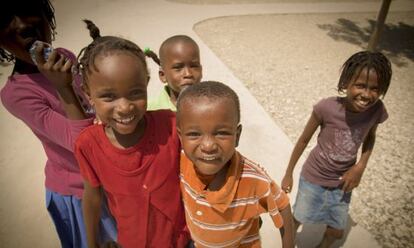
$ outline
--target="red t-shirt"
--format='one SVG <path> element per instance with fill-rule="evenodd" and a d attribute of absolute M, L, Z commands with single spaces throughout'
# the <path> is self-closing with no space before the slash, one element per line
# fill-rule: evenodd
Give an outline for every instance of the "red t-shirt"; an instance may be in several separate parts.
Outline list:
<path fill-rule="evenodd" d="M 125 149 L 121 149 L 112 145 L 105 133 L 104 126 L 96 125 L 89 127 L 82 132 L 76 142 L 75 155 L 79 163 L 82 176 L 94 187 L 102 186 L 106 193 L 110 209 L 117 222 L 118 234 L 118 242 L 125 248 L 148 247 L 185 247 L 189 237 L 185 223 L 184 215 L 179 186 L 179 164 L 180 146 L 175 127 L 175 114 L 168 110 L 148 111 L 145 116 L 146 124 L 145 134 L 135 146 Z"/>

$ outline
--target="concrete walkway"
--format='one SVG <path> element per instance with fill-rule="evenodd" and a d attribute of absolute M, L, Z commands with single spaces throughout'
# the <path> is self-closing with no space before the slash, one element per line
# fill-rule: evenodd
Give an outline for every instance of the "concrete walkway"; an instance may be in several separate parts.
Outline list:
<path fill-rule="evenodd" d="M 107 1 L 97 0 L 83 1 L 77 0 L 71 1 L 53 0 L 56 11 L 58 37 L 53 46 L 69 48 L 77 52 L 91 41 L 84 25 L 80 20 L 86 18 L 93 20 L 100 27 L 102 35 L 118 35 L 134 41 L 143 48 L 147 46 L 157 51 L 162 41 L 174 34 L 186 34 L 194 38 L 200 46 L 204 80 L 215 80 L 225 82 L 236 90 L 241 100 L 243 132 L 239 149 L 243 154 L 264 166 L 272 177 L 279 183 L 282 177 L 292 149 L 292 143 L 274 122 L 240 81 L 204 43 L 193 31 L 193 25 L 203 20 L 220 16 L 279 13 L 325 13 L 348 12 L 376 12 L 379 7 L 378 2 L 356 3 L 297 3 L 225 5 L 192 5 L 180 4 L 158 0 L 136 1 Z M 13 117 L 1 105 L 0 114 L 2 122 L 0 133 L 2 139 L 0 143 L 1 153 L 0 165 L 2 169 L 0 180 L 1 195 L 0 214 L 1 223 L 0 238 L 3 247 L 60 247 L 44 206 L 43 169 L 45 157 L 39 142 L 25 125 Z M 379 247 L 367 231 L 356 225 L 350 228 L 343 247 Z M 280 247 L 280 236 L 266 216 L 262 230 L 263 247 Z M 299 247 L 309 247 L 320 238 L 321 233 L 316 229 L 304 228 L 298 243 Z M 153 63 L 149 61 L 151 72 L 150 96 L 156 94 L 162 86 L 159 82 L 157 73 L 158 69 Z M 393 1 L 392 10 L 405 10 L 412 7 L 411 1 Z M 13 67 L 0 67 L 0 82 L 2 87 Z M 292 192 L 291 197 L 293 202 L 296 192 Z M 296 183 L 299 175 L 295 174 Z"/>

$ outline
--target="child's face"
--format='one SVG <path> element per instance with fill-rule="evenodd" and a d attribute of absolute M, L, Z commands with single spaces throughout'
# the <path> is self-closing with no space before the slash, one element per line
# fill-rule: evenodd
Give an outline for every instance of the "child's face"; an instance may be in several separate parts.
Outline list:
<path fill-rule="evenodd" d="M 13 54 L 16 58 L 29 64 L 33 64 L 32 60 L 29 53 L 29 49 L 36 40 L 39 40 L 51 44 L 51 30 L 49 25 L 46 19 L 42 16 L 37 16 L 33 14 L 28 16 L 10 16 L 2 21 L 0 29 L 0 47 L 4 49 Z"/>
<path fill-rule="evenodd" d="M 172 44 L 165 48 L 166 49 L 164 59 L 161 66 L 159 73 L 160 80 L 165 83 L 168 83 L 169 88 L 173 91 L 172 93 L 177 97 L 180 92 L 186 87 L 195 83 L 200 83 L 202 76 L 202 67 L 200 63 L 200 59 L 199 52 L 198 48 L 191 43 L 187 42 L 177 42 L 179 43 Z"/>
<path fill-rule="evenodd" d="M 220 171 L 232 157 L 235 151 L 241 132 L 241 125 L 238 125 L 238 120 L 235 103 L 228 99 L 216 100 L 212 101 L 205 97 L 195 99 L 190 99 L 181 103 L 178 124 L 178 131 L 184 152 L 194 164 L 198 172 L 204 175 L 213 175 Z"/>
<path fill-rule="evenodd" d="M 358 76 L 353 77 L 352 81 L 348 84 L 346 92 L 347 98 L 347 109 L 353 112 L 361 112 L 365 111 L 374 105 L 378 100 L 380 95 L 378 83 L 378 78 L 375 70 L 373 69 L 368 71 L 365 67 Z"/>
<path fill-rule="evenodd" d="M 147 91 L 148 77 L 146 69 L 141 61 L 135 56 L 127 52 L 120 52 L 104 56 L 99 56 L 94 60 L 98 71 L 93 70 L 88 76 L 86 91 L 90 99 L 91 105 L 95 108 L 96 114 L 103 123 L 112 128 L 113 131 L 119 134 L 132 134 L 143 130 L 137 130 L 137 126 L 143 118 L 147 107 Z"/>

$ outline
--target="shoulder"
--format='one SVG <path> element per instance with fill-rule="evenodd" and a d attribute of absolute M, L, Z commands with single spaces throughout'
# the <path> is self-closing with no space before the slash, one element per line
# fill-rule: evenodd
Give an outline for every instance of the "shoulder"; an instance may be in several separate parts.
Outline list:
<path fill-rule="evenodd" d="M 147 111 L 147 116 L 153 120 L 154 120 L 156 125 L 160 125 L 162 123 L 170 125 L 175 125 L 175 122 L 176 118 L 175 113 L 170 110 L 166 109 L 161 109 L 163 110 Z"/>
<path fill-rule="evenodd" d="M 45 89 L 39 85 L 40 82 L 44 82 L 47 80 L 39 72 L 38 74 L 22 75 L 10 76 L 4 87 L 2 89 L 0 94 L 3 105 L 9 110 L 13 109 L 17 109 L 22 105 L 22 107 L 28 107 L 27 103 L 37 101 L 45 98 L 44 94 Z M 24 104 L 20 104 L 23 102 L 24 100 Z"/>
<path fill-rule="evenodd" d="M 101 136 L 100 133 L 100 129 L 104 128 L 100 125 L 95 124 L 90 126 L 89 126 L 84 129 L 80 132 L 78 137 L 75 143 L 76 147 L 79 148 L 89 147 L 92 143 L 95 143 L 97 139 Z"/>
<path fill-rule="evenodd" d="M 378 100 L 375 107 L 374 113 L 376 120 L 377 123 L 381 123 L 388 119 L 388 113 L 384 104 L 382 101 L 383 100 Z"/>
<path fill-rule="evenodd" d="M 258 183 L 271 184 L 272 180 L 268 175 L 265 169 L 257 163 L 247 158 L 242 155 L 240 155 L 240 160 L 243 167 L 241 174 L 241 178 L 249 178 L 249 180 L 252 180 L 257 182 Z"/>

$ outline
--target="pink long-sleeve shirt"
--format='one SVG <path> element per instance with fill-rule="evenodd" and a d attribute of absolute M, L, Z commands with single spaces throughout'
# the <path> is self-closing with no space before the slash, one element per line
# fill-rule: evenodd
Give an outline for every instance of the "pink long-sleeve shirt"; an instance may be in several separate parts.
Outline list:
<path fill-rule="evenodd" d="M 39 73 L 31 74 L 14 75 L 10 76 L 6 84 L 1 91 L 1 100 L 6 109 L 12 114 L 23 121 L 41 141 L 47 157 L 45 169 L 45 185 L 47 189 L 65 195 L 74 195 L 81 199 L 83 189 L 83 185 L 79 167 L 73 153 L 75 141 L 80 131 L 92 124 L 93 118 L 82 120 L 68 120 L 62 105 L 60 102 L 56 91 L 48 79 Z"/>

